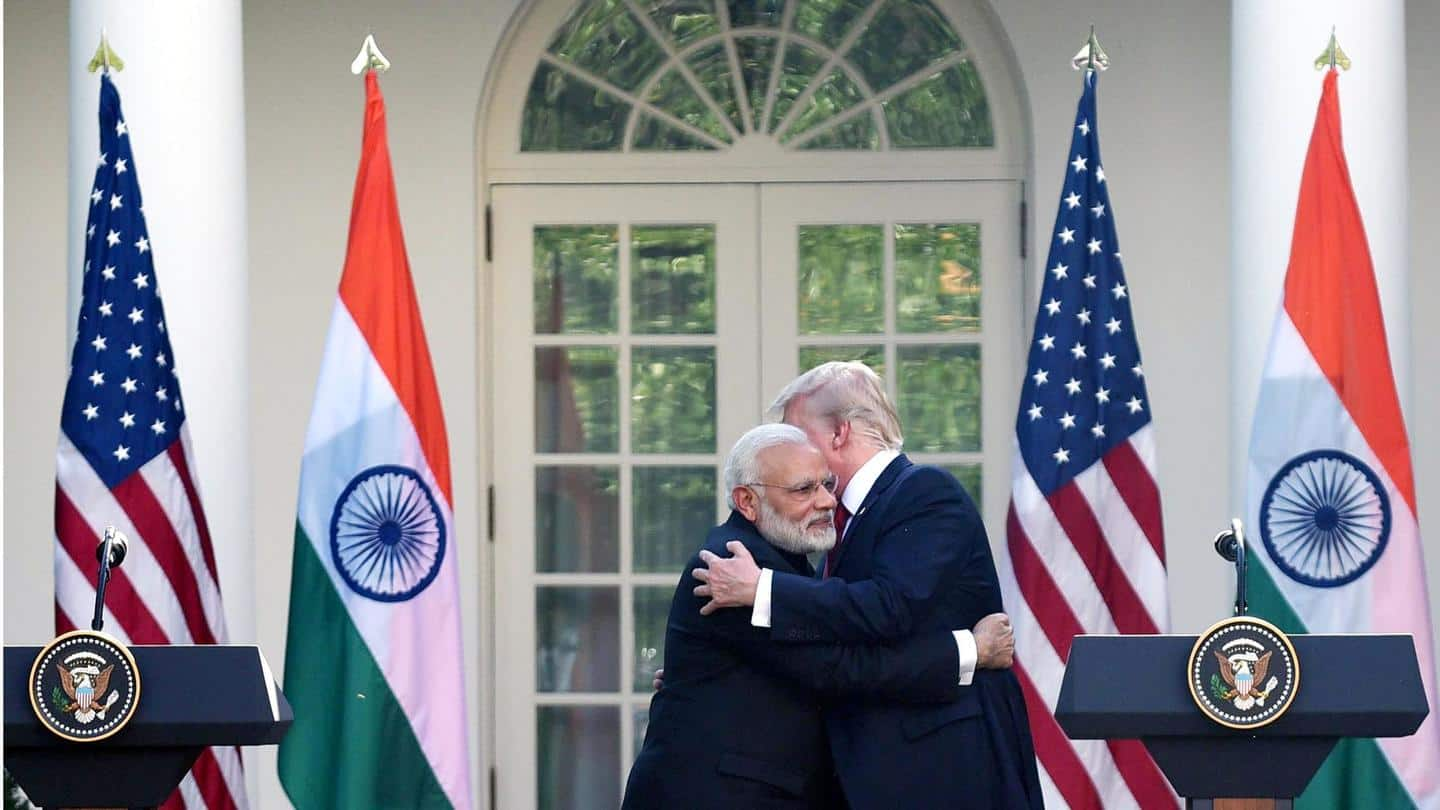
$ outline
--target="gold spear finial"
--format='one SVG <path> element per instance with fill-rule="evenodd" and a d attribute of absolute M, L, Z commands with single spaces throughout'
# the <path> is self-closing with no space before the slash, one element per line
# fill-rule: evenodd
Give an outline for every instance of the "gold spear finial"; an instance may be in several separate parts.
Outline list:
<path fill-rule="evenodd" d="M 124 69 L 124 63 L 110 46 L 106 33 L 103 28 L 100 41 L 94 56 L 88 64 L 88 70 L 91 74 L 102 69 L 107 73 L 112 70 L 119 71 Z"/>
<path fill-rule="evenodd" d="M 1328 67 L 1332 69 L 1338 68 L 1347 71 L 1351 68 L 1351 61 L 1340 47 L 1336 38 L 1334 25 L 1326 48 L 1314 62 L 1315 70 L 1322 70 Z"/>

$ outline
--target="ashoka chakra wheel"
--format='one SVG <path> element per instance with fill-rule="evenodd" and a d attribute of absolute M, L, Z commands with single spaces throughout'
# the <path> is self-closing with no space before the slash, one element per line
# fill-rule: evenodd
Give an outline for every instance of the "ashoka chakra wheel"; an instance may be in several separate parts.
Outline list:
<path fill-rule="evenodd" d="M 443 561 L 446 541 L 446 527 L 433 494 L 414 469 L 396 465 L 383 465 L 370 468 L 356 475 L 343 490 L 334 507 L 330 529 L 331 556 L 339 574 L 354 592 L 378 601 L 395 602 L 411 599 L 432 583 Z"/>
<path fill-rule="evenodd" d="M 1273 476 L 1260 503 L 1259 516 L 1261 535 L 1270 556 L 1284 573 L 1302 584 L 1321 587 L 1336 587 L 1354 581 L 1372 567 L 1384 550 L 1392 526 L 1389 498 L 1379 477 L 1359 459 L 1338 450 L 1317 450 L 1292 458 Z"/>

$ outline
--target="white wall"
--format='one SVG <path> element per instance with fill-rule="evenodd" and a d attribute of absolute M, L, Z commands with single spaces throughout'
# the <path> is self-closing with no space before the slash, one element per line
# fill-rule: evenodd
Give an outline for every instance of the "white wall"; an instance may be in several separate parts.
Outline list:
<path fill-rule="evenodd" d="M 337 10 L 329 5 L 252 0 L 244 8 L 251 313 L 251 411 L 258 640 L 277 667 L 282 661 L 299 452 L 343 254 L 360 135 L 362 86 L 346 69 L 365 33 L 371 29 L 396 68 L 381 78 L 388 102 L 392 154 L 410 256 L 447 416 L 455 475 L 457 527 L 466 582 L 481 583 L 484 437 L 476 336 L 482 333 L 477 268 L 476 120 L 484 74 L 516 0 L 401 4 L 365 0 Z M 1075 5 L 1047 0 L 996 0 L 1026 86 L 1033 133 L 1032 261 L 1044 261 L 1080 79 L 1067 66 L 1092 20 L 1114 63 L 1100 85 L 1101 136 L 1156 414 L 1175 630 L 1194 632 L 1225 613 L 1231 580 L 1208 544 L 1229 517 L 1229 262 L 1229 4 L 1132 0 Z M 50 634 L 53 454 L 65 368 L 66 4 L 13 1 L 5 5 L 4 535 L 5 642 L 40 642 Z M 1426 315 L 1440 300 L 1440 277 L 1430 265 L 1429 224 L 1440 202 L 1440 68 L 1425 50 L 1440 32 L 1440 6 L 1416 1 L 1409 5 L 1413 342 L 1409 413 L 1422 517 L 1440 514 L 1440 429 L 1428 415 L 1440 412 L 1440 373 L 1429 360 L 1440 343 L 1440 320 Z M 488 585 L 477 585 L 464 605 L 472 664 L 466 668 L 470 696 L 483 694 L 480 644 Z M 269 753 L 259 761 L 263 806 L 283 806 Z M 1440 517 L 1430 518 L 1427 548 L 1432 574 L 1440 568 Z M 201 347 L 179 347 L 196 364 Z"/>

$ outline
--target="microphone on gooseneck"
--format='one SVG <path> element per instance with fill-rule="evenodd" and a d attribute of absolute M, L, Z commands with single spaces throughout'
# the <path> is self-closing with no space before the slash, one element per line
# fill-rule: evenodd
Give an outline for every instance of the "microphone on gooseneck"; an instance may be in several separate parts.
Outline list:
<path fill-rule="evenodd" d="M 99 563 L 94 611 L 91 627 L 96 633 L 103 630 L 104 598 L 111 570 L 120 566 L 125 559 L 128 549 L 128 538 L 113 526 L 107 526 L 96 550 L 96 556 Z"/>

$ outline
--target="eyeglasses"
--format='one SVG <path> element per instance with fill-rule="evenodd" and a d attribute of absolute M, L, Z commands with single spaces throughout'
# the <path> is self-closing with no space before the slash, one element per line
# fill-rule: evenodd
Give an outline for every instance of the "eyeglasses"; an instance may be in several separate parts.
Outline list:
<path fill-rule="evenodd" d="M 741 484 L 745 486 L 757 486 L 781 489 L 790 495 L 799 498 L 807 498 L 815 496 L 821 488 L 833 495 L 836 491 L 838 483 L 838 477 L 832 474 L 818 481 L 809 480 L 793 485 L 785 485 L 761 482 L 752 482 Z"/>

